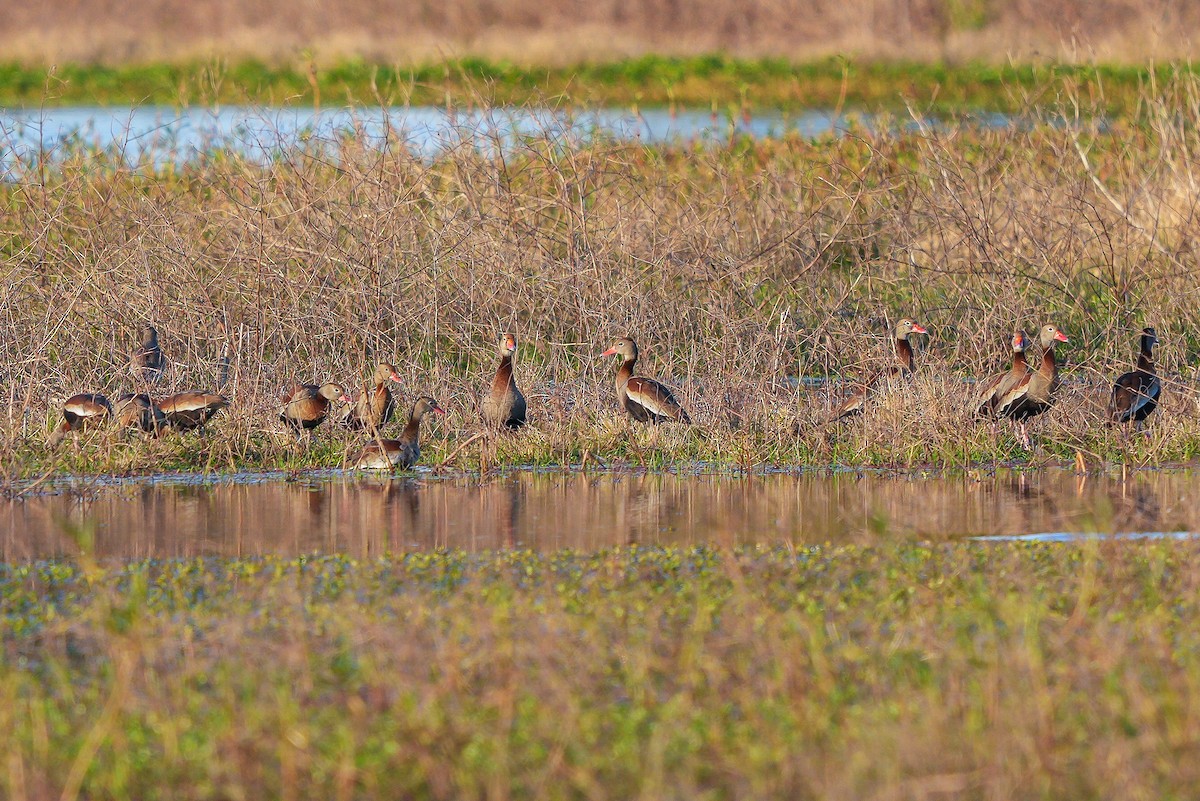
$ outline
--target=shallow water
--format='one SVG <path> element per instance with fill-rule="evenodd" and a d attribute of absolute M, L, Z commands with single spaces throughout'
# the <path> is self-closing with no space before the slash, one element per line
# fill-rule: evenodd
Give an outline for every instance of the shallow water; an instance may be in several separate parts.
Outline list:
<path fill-rule="evenodd" d="M 120 152 L 131 164 L 145 158 L 155 163 L 183 163 L 219 149 L 231 149 L 262 160 L 307 141 L 335 142 L 344 133 L 354 131 L 368 144 L 403 143 L 411 152 L 428 156 L 463 145 L 508 151 L 520 147 L 523 139 L 531 136 L 559 141 L 586 140 L 596 135 L 654 143 L 728 138 L 732 133 L 764 138 L 790 133 L 809 138 L 878 126 L 879 118 L 868 115 L 847 116 L 820 109 L 791 113 L 764 111 L 748 117 L 715 115 L 708 111 L 647 109 L 636 114 L 624 109 L 598 109 L 570 113 L 551 109 L 515 108 L 453 110 L 431 107 L 380 107 L 333 108 L 221 106 L 217 107 L 108 106 L 0 110 L 0 166 L 11 172 L 14 157 L 30 159 L 42 152 L 52 158 L 65 147 L 78 145 Z M 998 113 L 982 113 L 965 119 L 979 126 L 994 127 L 1009 125 L 1010 118 Z"/>
<path fill-rule="evenodd" d="M 592 549 L 627 544 L 873 543 L 882 540 L 944 540 L 977 537 L 1062 539 L 1092 533 L 1126 537 L 1173 536 L 1200 528 L 1200 476 L 1190 471 L 1140 473 L 1123 482 L 1112 476 L 1079 478 L 1065 471 L 1044 471 L 977 477 L 871 473 L 728 475 L 548 472 L 518 472 L 484 481 L 428 476 L 394 479 L 325 473 L 285 482 L 281 476 L 177 477 L 143 480 L 74 481 L 22 499 L 0 502 L 0 560 L 21 561 L 73 553 L 76 547 L 68 529 L 90 529 L 99 556 L 121 558 L 345 552 L 362 556 L 415 549 L 448 548 L 479 550 L 506 547 L 538 549 Z"/>

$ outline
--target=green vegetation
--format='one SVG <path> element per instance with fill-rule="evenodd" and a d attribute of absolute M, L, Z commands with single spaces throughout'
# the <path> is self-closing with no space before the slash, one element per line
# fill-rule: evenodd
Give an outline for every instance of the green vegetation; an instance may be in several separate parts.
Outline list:
<path fill-rule="evenodd" d="M 556 67 L 530 67 L 475 58 L 402 66 L 352 61 L 325 68 L 274 67 L 258 62 L 171 64 L 114 66 L 67 64 L 52 69 L 0 64 L 0 106 L 143 104 L 186 105 L 221 103 L 358 105 L 363 104 L 476 105 L 655 106 L 711 109 L 722 114 L 765 109 L 802 110 L 813 108 L 890 109 L 903 112 L 908 104 L 922 112 L 948 113 L 979 110 L 1025 111 L 1032 105 L 1056 102 L 1062 94 L 1080 95 L 1102 111 L 1133 111 L 1145 86 L 1194 72 L 1189 64 L 1163 64 L 1152 68 L 1125 66 L 943 64 L 863 62 L 835 59 L 799 64 L 780 59 L 745 59 L 713 55 L 692 57 L 645 56 L 637 59 Z"/>
<path fill-rule="evenodd" d="M 0 567 L 0 794 L 13 799 L 404 798 L 861 798 L 875 795 L 1038 798 L 1187 797 L 1198 782 L 1194 744 L 1200 741 L 1194 689 L 1200 681 L 1199 550 L 1191 543 L 1091 543 L 1079 546 L 974 544 L 738 550 L 630 548 L 593 553 L 413 553 L 360 561 L 341 556 L 162 562 L 101 566 L 88 559 Z"/>

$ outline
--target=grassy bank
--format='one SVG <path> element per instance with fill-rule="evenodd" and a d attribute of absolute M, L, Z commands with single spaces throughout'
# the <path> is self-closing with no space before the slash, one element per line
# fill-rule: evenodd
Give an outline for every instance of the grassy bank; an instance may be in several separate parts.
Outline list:
<path fill-rule="evenodd" d="M 1195 466 L 1200 460 L 1200 424 L 1196 420 L 1194 388 L 1169 385 L 1158 418 L 1143 432 L 1103 424 L 1108 383 L 1072 384 L 1063 388 L 1053 411 L 1031 425 L 1034 451 L 1025 450 L 1012 423 L 977 421 L 968 402 L 969 387 L 959 379 L 937 374 L 881 394 L 862 418 L 832 424 L 825 422 L 842 389 L 837 387 L 810 392 L 774 391 L 735 414 L 702 407 L 695 428 L 648 429 L 623 418 L 609 392 L 580 383 L 569 391 L 582 397 L 600 394 L 595 407 L 567 413 L 560 408 L 534 410 L 530 426 L 516 436 L 474 437 L 480 432 L 472 386 L 457 385 L 443 394 L 454 399 L 448 419 L 427 423 L 422 436 L 422 464 L 450 472 L 488 472 L 513 466 L 674 469 L 731 472 L 800 468 L 851 467 L 965 471 L 1003 466 L 1079 467 L 1096 472 L 1117 464 L 1146 468 Z M 143 475 L 174 471 L 216 473 L 353 467 L 355 456 L 366 441 L 364 434 L 327 426 L 308 444 L 299 444 L 276 423 L 272 411 L 236 405 L 211 425 L 207 436 L 167 434 L 155 441 L 130 432 L 108 431 L 78 435 L 57 451 L 47 451 L 40 427 L 10 437 L 3 455 L 3 476 L 9 480 L 30 480 L 47 473 Z M 545 399 L 544 384 L 534 382 L 534 401 Z M 398 436 L 402 423 L 391 423 L 384 435 Z M 27 481 L 19 481 L 13 489 L 26 489 Z"/>
<path fill-rule="evenodd" d="M 863 128 L 838 139 L 742 140 L 657 147 L 534 133 L 497 158 L 468 137 L 430 160 L 414 156 L 397 133 L 383 148 L 356 134 L 284 145 L 268 164 L 215 150 L 179 166 L 130 165 L 117 149 L 98 153 L 77 142 L 15 165 L 0 190 L 0 287 L 3 438 L 0 465 L 14 476 L 54 466 L 91 472 L 175 466 L 266 467 L 339 463 L 356 440 L 342 434 L 305 453 L 271 431 L 280 392 L 294 380 L 338 380 L 355 389 L 381 359 L 399 365 L 405 398 L 432 393 L 453 415 L 430 431 L 430 461 L 452 452 L 474 428 L 478 396 L 494 368 L 495 333 L 504 327 L 518 333 L 517 378 L 530 399 L 532 430 L 485 453 L 467 449 L 460 460 L 578 463 L 584 455 L 649 464 L 700 459 L 726 464 L 966 464 L 1023 458 L 1008 428 L 976 424 L 968 412 L 969 381 L 1002 369 L 1012 328 L 1055 322 L 1072 340 L 1060 350 L 1065 382 L 1057 407 L 1039 423 L 1040 456 L 1149 463 L 1189 461 L 1200 451 L 1194 368 L 1200 349 L 1200 316 L 1194 303 L 1199 207 L 1193 154 L 1200 147 L 1197 79 L 1181 76 L 1141 95 L 1134 119 L 1062 125 L 1062 115 L 1087 98 L 1068 98 L 1018 127 Z M 172 438 L 152 445 L 109 438 L 50 458 L 41 449 L 62 400 L 78 391 L 122 392 L 135 388 L 126 366 L 140 322 L 156 323 L 171 366 L 157 393 L 223 384 L 233 403 L 206 440 Z M 696 430 L 631 431 L 615 412 L 611 364 L 596 355 L 625 332 L 640 340 L 643 370 L 674 385 L 699 425 Z M 1167 394 L 1148 435 L 1129 438 L 1100 424 L 1109 381 L 1131 367 L 1141 326 L 1156 325 Z M 902 314 L 917 318 L 932 334 L 919 343 L 917 383 L 885 393 L 861 420 L 838 426 L 821 423 L 846 387 L 891 359 L 886 331 Z M 800 377 L 834 378 L 829 386 L 799 390 Z"/>
<path fill-rule="evenodd" d="M 1200 554 L 1191 542 L 1034 546 L 977 544 L 723 551 L 632 548 L 591 554 L 409 554 L 362 562 L 340 557 L 95 565 L 89 561 L 0 567 L 0 787 L 7 798 L 397 798 L 906 798 L 940 794 L 976 798 L 1186 797 L 1195 784 L 1200 640 L 1195 628 Z"/>
<path fill-rule="evenodd" d="M 354 61 L 326 66 L 271 66 L 257 61 L 113 66 L 65 63 L 50 69 L 14 64 L 0 65 L 0 105 L 29 108 L 50 105 L 130 104 L 201 105 L 220 103 L 327 105 L 391 104 L 436 105 L 546 103 L 565 106 L 688 107 L 735 114 L 772 109 L 794 110 L 839 108 L 904 111 L 908 104 L 923 112 L 949 113 L 980 110 L 1023 111 L 1034 102 L 1053 102 L 1064 93 L 1086 98 L 1089 106 L 1115 113 L 1134 111 L 1145 85 L 1169 81 L 1180 72 L 1191 73 L 1191 66 L 1170 63 L 1152 67 L 1125 66 L 946 64 L 914 62 L 858 62 L 836 59 L 797 64 L 783 59 L 744 59 L 713 55 L 692 57 L 645 56 L 636 59 L 545 67 L 523 66 L 510 61 L 471 59 L 431 62 L 410 66 Z"/>

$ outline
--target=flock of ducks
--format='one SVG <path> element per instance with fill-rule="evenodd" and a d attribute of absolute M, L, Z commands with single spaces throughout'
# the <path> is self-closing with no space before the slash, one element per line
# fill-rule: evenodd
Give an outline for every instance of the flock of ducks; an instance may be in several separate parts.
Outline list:
<path fill-rule="evenodd" d="M 1041 352 L 1035 369 L 1026 355 L 1032 342 L 1024 330 L 1016 329 L 1011 340 L 1012 360 L 1010 369 L 979 382 L 973 402 L 976 417 L 1009 420 L 1017 422 L 1021 442 L 1027 450 L 1030 446 L 1026 422 L 1048 410 L 1052 405 L 1059 384 L 1055 354 L 1056 344 L 1069 342 L 1067 336 L 1052 323 L 1040 328 L 1036 343 Z M 1107 423 L 1141 423 L 1155 410 L 1161 397 L 1162 385 L 1155 371 L 1153 349 L 1158 342 L 1155 330 L 1148 326 L 1140 334 L 1140 350 L 1135 369 L 1118 376 L 1112 388 L 1107 409 Z M 837 408 L 833 421 L 861 412 L 866 401 L 884 378 L 911 376 L 913 369 L 913 349 L 908 337 L 915 333 L 927 333 L 925 329 L 906 317 L 898 322 L 893 332 L 895 363 L 858 388 Z"/>
<path fill-rule="evenodd" d="M 282 399 L 278 418 L 301 439 L 331 416 L 335 402 L 344 404 L 331 418 L 342 427 L 363 431 L 370 437 L 351 462 L 361 469 L 409 468 L 420 459 L 419 427 L 428 413 L 447 414 L 433 397 L 421 396 L 411 407 L 407 424 L 397 439 L 384 438 L 380 431 L 391 419 L 397 406 L 389 385 L 402 382 L 395 365 L 380 363 L 356 400 L 339 383 L 295 384 Z M 99 393 L 82 393 L 69 398 L 62 407 L 62 420 L 47 442 L 55 448 L 69 433 L 113 424 L 158 436 L 164 432 L 200 429 L 229 402 L 222 394 L 189 391 L 154 400 L 147 393 L 123 394 L 113 403 Z M 1027 355 L 1033 342 L 1023 330 L 1013 332 L 1011 368 L 978 384 L 974 405 L 978 417 L 1016 421 L 1023 446 L 1030 447 L 1026 422 L 1051 408 L 1058 382 L 1055 346 L 1070 341 L 1055 325 L 1043 325 L 1035 342 L 1041 351 L 1035 367 Z M 622 337 L 600 355 L 619 360 L 614 383 L 620 407 L 635 421 L 657 424 L 667 422 L 692 423 L 691 418 L 667 386 L 651 378 L 633 374 L 640 353 L 634 339 Z M 1136 368 L 1116 378 L 1108 404 L 1109 423 L 1141 423 L 1156 409 L 1163 388 L 1155 372 L 1153 349 L 1158 342 L 1154 328 L 1143 329 Z M 513 359 L 518 342 L 511 332 L 499 336 L 499 364 L 479 410 L 487 426 L 514 432 L 526 424 L 527 403 L 514 378 Z M 903 318 L 892 331 L 894 362 L 855 387 L 834 411 L 829 423 L 862 413 L 872 396 L 886 383 L 913 375 L 915 353 L 909 337 L 928 331 L 913 319 Z M 135 377 L 149 385 L 160 378 L 167 364 L 154 327 L 144 326 L 140 345 L 129 362 Z"/>
<path fill-rule="evenodd" d="M 973 405 L 977 418 L 1011 419 L 1017 423 L 1021 442 L 1027 450 L 1030 446 L 1026 422 L 1048 410 L 1052 405 L 1059 384 L 1055 348 L 1059 343 L 1069 343 L 1068 337 L 1052 323 L 1040 328 L 1036 343 L 1041 352 L 1035 369 L 1027 356 L 1032 340 L 1023 330 L 1016 330 L 1011 340 L 1012 360 L 1010 369 L 978 383 Z M 1154 328 L 1147 327 L 1140 334 L 1140 350 L 1135 369 L 1118 376 L 1112 388 L 1107 409 L 1107 423 L 1140 423 L 1153 413 L 1161 397 L 1162 385 L 1155 371 L 1153 349 L 1158 342 Z M 839 406 L 833 417 L 835 421 L 862 411 L 865 403 L 881 381 L 895 377 L 909 377 L 914 369 L 911 335 L 928 333 L 918 323 L 906 318 L 898 322 L 893 332 L 895 363 L 860 386 Z"/>

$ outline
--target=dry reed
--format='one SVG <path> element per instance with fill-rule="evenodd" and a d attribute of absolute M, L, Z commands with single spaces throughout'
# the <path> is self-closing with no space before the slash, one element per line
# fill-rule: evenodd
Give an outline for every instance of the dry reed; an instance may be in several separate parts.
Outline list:
<path fill-rule="evenodd" d="M 733 438 L 662 431 L 648 440 L 679 458 L 713 455 L 732 462 L 787 461 L 952 462 L 1014 455 L 1008 432 L 970 424 L 963 380 L 1001 370 L 1010 328 L 1053 320 L 1069 334 L 1062 401 L 1042 427 L 1059 451 L 1111 456 L 1128 444 L 1098 425 L 1107 381 L 1132 363 L 1137 330 L 1153 323 L 1162 340 L 1159 364 L 1168 386 L 1163 430 L 1138 440 L 1139 459 L 1189 459 L 1200 445 L 1191 386 L 1200 325 L 1194 302 L 1198 192 L 1193 159 L 1200 108 L 1195 78 L 1147 90 L 1138 118 L 1105 123 L 1031 116 L 1009 129 L 983 130 L 967 125 L 861 129 L 839 139 L 750 141 L 654 147 L 547 132 L 503 145 L 504 159 L 470 137 L 429 160 L 412 154 L 397 130 L 382 148 L 357 134 L 285 148 L 268 164 L 217 151 L 178 167 L 159 168 L 80 148 L 15 166 L 4 187 L 0 362 L 4 365 L 4 448 L 10 470 L 19 470 L 63 398 L 76 391 L 132 388 L 125 366 L 138 324 L 154 322 L 173 364 L 160 391 L 223 384 L 234 399 L 223 441 L 209 459 L 232 464 L 260 452 L 278 392 L 294 379 L 359 383 L 380 359 L 402 365 L 408 398 L 428 391 L 458 414 L 450 430 L 473 426 L 477 394 L 492 368 L 495 331 L 514 328 L 522 341 L 517 371 L 531 402 L 535 432 L 497 447 L 506 459 L 574 461 L 584 452 L 654 460 L 655 449 L 629 454 L 612 402 L 611 365 L 595 357 L 615 335 L 630 333 L 642 344 L 645 370 L 677 386 L 703 429 L 739 431 Z M 904 392 L 888 392 L 864 421 L 833 429 L 820 425 L 838 389 L 797 390 L 797 376 L 860 376 L 889 358 L 885 333 L 898 315 L 913 315 L 933 332 L 918 354 L 922 380 Z"/>

